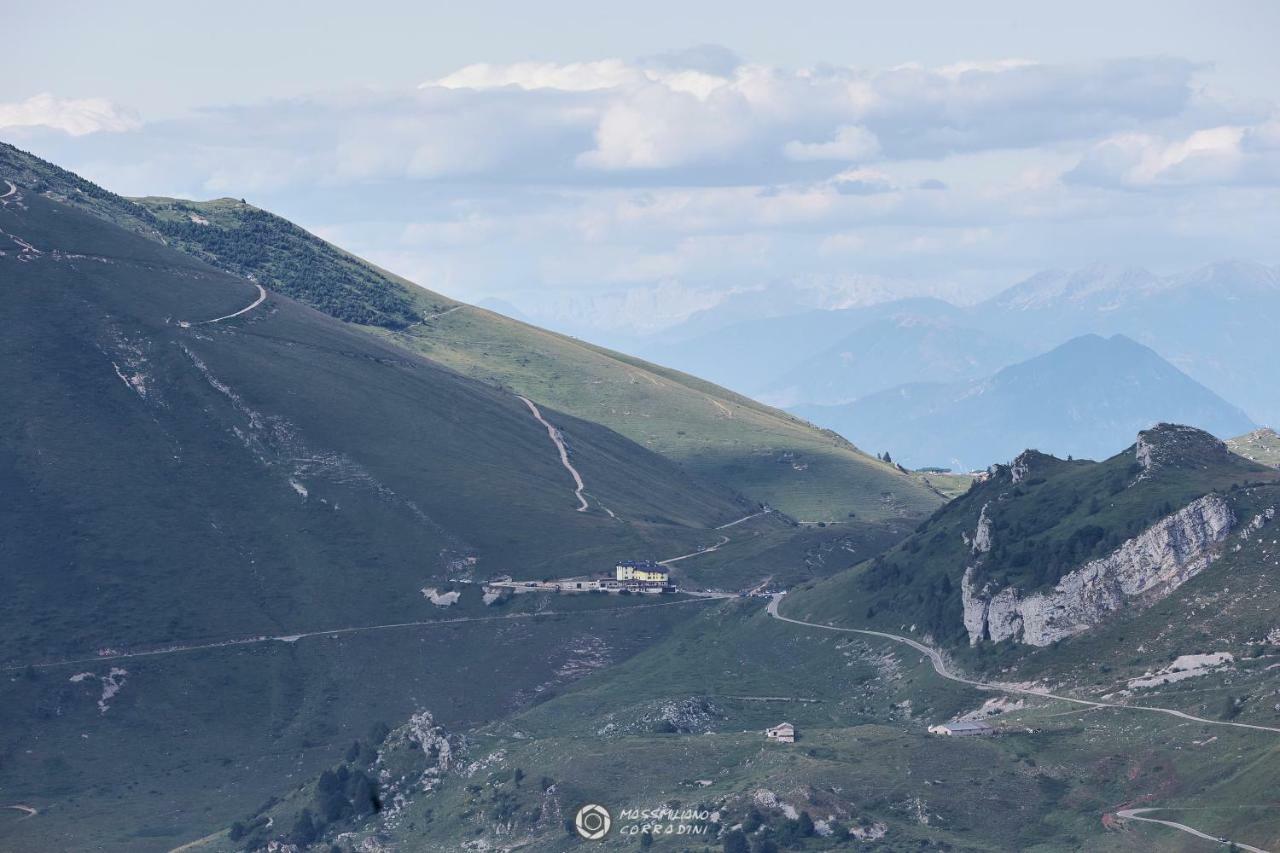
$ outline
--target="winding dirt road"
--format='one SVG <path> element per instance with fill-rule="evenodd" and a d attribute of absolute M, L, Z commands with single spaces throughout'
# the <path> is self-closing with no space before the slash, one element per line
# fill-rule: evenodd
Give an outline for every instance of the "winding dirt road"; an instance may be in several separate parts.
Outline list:
<path fill-rule="evenodd" d="M 755 513 L 747 515 L 743 517 L 716 527 L 715 530 L 723 530 L 737 525 L 754 518 L 769 514 L 772 510 L 766 509 Z"/>
<path fill-rule="evenodd" d="M 6 199 L 14 195 L 17 191 L 17 186 L 7 179 L 3 182 L 8 185 L 8 190 L 2 195 L 0 195 L 0 200 Z"/>
<path fill-rule="evenodd" d="M 1280 734 L 1280 727 L 1276 727 L 1202 718 L 1173 709 L 1121 703 L 1111 703 L 1083 699 L 1051 693 L 1047 691 L 993 682 L 985 682 L 966 678 L 952 672 L 948 669 L 940 651 L 910 638 L 872 630 L 847 628 L 813 623 L 782 616 L 778 611 L 778 606 L 783 594 L 774 594 L 766 610 L 771 617 L 790 623 L 818 629 L 874 636 L 910 646 L 928 657 L 936 673 L 943 678 L 984 690 L 1023 694 L 1097 708 L 1111 708 L 1164 714 L 1189 721 L 1210 725 L 1263 731 Z"/>
<path fill-rule="evenodd" d="M 255 282 L 254 285 L 259 290 L 259 295 L 257 299 L 249 305 L 231 314 L 209 320 L 192 322 L 186 321 L 179 324 L 184 327 L 189 327 L 195 325 L 205 325 L 217 323 L 237 317 L 247 313 L 253 310 L 262 304 L 266 299 L 267 293 L 263 287 Z"/>
<path fill-rule="evenodd" d="M 23 820 L 39 815 L 39 811 L 35 807 L 25 804 L 13 804 L 4 806 L 5 809 L 14 810 L 22 812 L 25 816 Z"/>
<path fill-rule="evenodd" d="M 1189 721 L 1211 725 L 1280 733 L 1280 728 L 1274 727 L 1202 718 L 1172 709 L 1150 706 L 1101 702 L 1054 694 L 1045 691 L 1003 684 L 978 681 L 959 676 L 948 669 L 940 651 L 910 638 L 872 630 L 846 628 L 808 622 L 783 616 L 778 611 L 779 603 L 784 594 L 772 595 L 767 610 L 770 616 L 781 621 L 812 628 L 879 637 L 909 646 L 927 656 L 937 674 L 946 679 L 984 690 L 1023 694 L 1072 703 L 1093 708 L 1108 708 L 1164 714 Z M 1140 814 L 1158 810 L 1154 808 L 1141 808 L 1116 811 L 1117 818 L 1161 824 L 1221 844 L 1232 843 L 1179 823 L 1140 816 Z M 1258 853 L 1270 852 L 1239 842 L 1234 842 L 1242 849 Z"/>
<path fill-rule="evenodd" d="M 689 558 L 716 551 L 721 547 L 731 541 L 730 537 L 726 536 L 721 536 L 719 541 L 713 545 L 704 547 L 697 551 L 660 561 L 658 561 L 658 565 L 666 566 Z"/>
<path fill-rule="evenodd" d="M 577 512 L 586 512 L 589 508 L 589 504 L 583 494 L 585 487 L 583 479 L 578 471 L 570 462 L 565 444 L 559 431 L 552 424 L 545 420 L 536 404 L 527 397 L 520 395 L 515 395 L 526 404 L 535 419 L 545 427 L 551 439 L 558 451 L 561 463 L 570 473 L 575 483 L 575 494 L 581 505 L 577 508 Z"/>
<path fill-rule="evenodd" d="M 449 308 L 432 314 L 424 315 L 420 320 L 415 323 L 411 324 L 410 329 L 414 326 L 424 326 L 431 321 L 455 312 L 467 306 L 461 303 Z"/>
<path fill-rule="evenodd" d="M 1238 849 L 1249 851 L 1253 853 L 1268 853 L 1270 852 L 1239 841 L 1234 842 L 1207 834 L 1187 825 L 1176 822 L 1139 816 L 1144 813 L 1163 810 L 1156 808 L 1141 808 L 1137 809 L 1124 809 L 1116 812 L 1117 817 L 1126 820 L 1138 821 L 1163 825 L 1215 843 L 1225 845 L 1234 843 Z"/>

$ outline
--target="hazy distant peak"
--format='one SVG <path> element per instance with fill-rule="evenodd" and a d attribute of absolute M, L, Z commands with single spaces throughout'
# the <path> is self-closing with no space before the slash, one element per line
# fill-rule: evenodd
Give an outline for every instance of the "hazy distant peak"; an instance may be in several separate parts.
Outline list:
<path fill-rule="evenodd" d="M 1148 294 L 1168 286 L 1163 280 L 1143 268 L 1118 266 L 1097 263 L 1072 271 L 1057 270 L 1041 272 L 1003 292 L 994 298 L 995 304 L 1002 308 L 1016 310 L 1042 309 L 1066 303 L 1076 304 L 1104 300 L 1120 301 L 1127 297 Z"/>
<path fill-rule="evenodd" d="M 1178 277 L 1177 281 L 1180 286 L 1187 288 L 1229 287 L 1233 290 L 1251 292 L 1280 290 L 1280 271 L 1257 262 L 1237 259 L 1226 259 L 1211 263 Z"/>

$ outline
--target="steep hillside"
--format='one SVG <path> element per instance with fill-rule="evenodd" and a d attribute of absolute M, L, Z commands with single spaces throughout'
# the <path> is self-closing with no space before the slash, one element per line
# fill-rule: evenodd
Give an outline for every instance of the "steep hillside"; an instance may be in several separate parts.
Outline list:
<path fill-rule="evenodd" d="M 1263 428 L 1229 440 L 1227 444 L 1232 451 L 1252 461 L 1275 467 L 1280 467 L 1280 435 L 1270 428 Z"/>
<path fill-rule="evenodd" d="M 504 573 L 540 577 L 606 569 L 619 557 L 693 552 L 719 526 L 753 511 L 732 493 L 603 427 L 543 407 L 566 447 L 566 459 L 526 403 L 254 284 L 18 185 L 0 184 L 0 322 L 7 331 L 0 342 L 0 633 L 6 677 L 0 690 L 0 791 L 51 816 L 0 828 L 3 849 L 170 849 L 199 827 L 209 831 L 284 784 L 289 774 L 328 764 L 376 721 L 406 717 L 425 697 L 457 724 L 493 719 L 652 642 L 700 600 L 653 603 L 603 596 L 482 601 L 479 589 L 456 581 Z M 565 459 L 583 479 L 584 511 Z"/>
<path fill-rule="evenodd" d="M 698 474 L 709 477 L 758 502 L 767 503 L 802 520 L 844 521 L 851 512 L 867 521 L 918 519 L 940 504 L 942 498 L 919 480 L 864 454 L 847 441 L 789 415 L 687 375 L 550 332 L 423 290 L 316 238 L 279 217 L 237 201 L 190 202 L 172 199 L 124 199 L 10 146 L 0 145 L 0 170 L 34 191 L 74 204 L 150 239 L 160 240 L 234 274 L 243 275 L 338 318 L 368 325 L 395 343 L 421 353 L 464 374 L 614 430 Z"/>
<path fill-rule="evenodd" d="M 1072 340 L 1043 355 L 1006 368 L 985 379 L 961 383 L 901 386 L 838 407 L 798 406 L 796 412 L 868 447 L 888 449 L 896 461 L 909 466 L 940 465 L 966 470 L 1008 460 L 1026 446 L 1064 456 L 1100 458 L 1137 431 L 1160 421 L 1187 423 L 1223 437 L 1235 436 L 1252 425 L 1246 415 L 1159 357 L 1157 353 L 1119 334 L 1109 339 L 1090 334 Z"/>
<path fill-rule="evenodd" d="M 1231 541 L 1249 539 L 1248 526 L 1280 498 L 1277 472 L 1237 457 L 1209 433 L 1164 424 L 1141 433 L 1133 447 L 1103 462 L 1066 461 L 1033 451 L 1025 452 L 935 514 L 907 540 L 865 564 L 788 598 L 788 613 L 826 623 L 868 625 L 897 632 L 910 625 L 910 633 L 953 647 L 984 646 L 1004 640 L 1029 646 L 1048 646 L 1105 622 L 1114 614 L 1153 603 L 1206 569 L 1221 577 L 1226 563 L 1213 563 Z"/>

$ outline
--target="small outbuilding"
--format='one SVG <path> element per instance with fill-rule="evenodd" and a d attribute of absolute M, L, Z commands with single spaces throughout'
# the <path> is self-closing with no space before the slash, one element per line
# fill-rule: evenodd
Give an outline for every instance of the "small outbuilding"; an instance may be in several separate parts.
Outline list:
<path fill-rule="evenodd" d="M 988 736 L 995 733 L 995 729 L 986 723 L 975 721 L 954 721 L 928 727 L 929 733 L 946 736 Z"/>
<path fill-rule="evenodd" d="M 766 737 L 770 740 L 782 743 L 794 743 L 796 736 L 796 729 L 792 724 L 784 722 L 774 727 L 765 730 Z"/>

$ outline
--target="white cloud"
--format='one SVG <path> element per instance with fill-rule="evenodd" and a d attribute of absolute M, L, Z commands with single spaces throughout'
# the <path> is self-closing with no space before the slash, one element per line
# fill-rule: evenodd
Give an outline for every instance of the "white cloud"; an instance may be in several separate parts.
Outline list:
<path fill-rule="evenodd" d="M 502 65 L 483 63 L 473 64 L 438 79 L 422 83 L 419 88 L 441 87 L 451 89 L 489 89 L 509 86 L 525 90 L 552 89 L 574 92 L 582 92 L 611 88 L 638 82 L 642 77 L 641 73 L 620 60 L 560 64 L 549 62 L 524 62 Z"/>
<path fill-rule="evenodd" d="M 108 100 L 99 98 L 75 99 L 58 98 L 48 93 L 42 93 L 20 102 L 0 103 L 0 128 L 47 128 L 61 131 L 73 136 L 81 136 L 97 132 L 124 132 L 138 129 L 142 124 L 134 113 L 118 106 Z"/>
<path fill-rule="evenodd" d="M 835 275 L 882 275 L 889 291 L 905 279 L 993 283 L 1010 280 L 999 271 L 1078 263 L 1099 256 L 1139 263 L 1186 264 L 1224 254 L 1254 255 L 1277 218 L 1270 188 L 1280 180 L 1280 124 L 1261 107 L 1210 96 L 1198 86 L 1196 65 L 1179 59 L 1122 60 L 1084 65 L 1053 65 L 1019 59 L 873 68 L 828 65 L 794 69 L 747 63 L 721 48 L 706 47 L 639 59 L 471 65 L 409 90 L 332 94 L 203 110 L 129 134 L 41 135 L 44 152 L 121 192 L 244 196 L 306 222 L 323 222 L 341 243 L 425 284 L 465 299 L 499 295 L 531 313 L 553 294 L 572 294 L 557 311 L 587 324 L 676 318 L 736 289 Z M 57 102 L 0 106 L 0 118 L 22 105 L 21 118 L 73 132 L 137 127 L 136 120 L 108 105 L 72 108 Z"/>
<path fill-rule="evenodd" d="M 1280 176 L 1280 123 L 1274 120 L 1255 126 L 1222 126 L 1200 129 L 1183 136 L 1170 138 L 1148 133 L 1129 133 L 1112 136 L 1091 147 L 1063 177 L 1068 183 L 1106 187 L 1136 189 L 1158 187 L 1252 183 L 1263 184 L 1275 182 Z"/>
<path fill-rule="evenodd" d="M 892 192 L 898 188 L 888 174 L 877 169 L 863 167 L 844 170 L 831 178 L 828 183 L 839 193 L 854 195 L 867 195 Z"/>
<path fill-rule="evenodd" d="M 808 143 L 795 140 L 788 142 L 784 147 L 784 152 L 789 159 L 797 161 L 861 161 L 873 156 L 879 152 L 879 143 L 874 134 L 862 127 L 854 125 L 845 125 L 837 128 L 834 138 L 827 142 Z"/>

